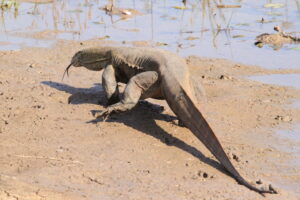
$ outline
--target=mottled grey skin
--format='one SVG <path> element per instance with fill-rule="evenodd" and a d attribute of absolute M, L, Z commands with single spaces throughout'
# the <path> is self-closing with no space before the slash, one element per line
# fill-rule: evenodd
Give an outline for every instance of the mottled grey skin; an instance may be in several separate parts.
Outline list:
<path fill-rule="evenodd" d="M 193 90 L 190 84 L 190 78 L 188 68 L 184 59 L 172 53 L 158 49 L 148 48 L 108 47 L 98 47 L 96 48 L 86 49 L 78 52 L 74 55 L 68 68 L 72 65 L 76 67 L 83 66 L 90 70 L 98 71 L 103 69 L 102 83 L 109 106 L 105 110 L 100 113 L 96 114 L 96 118 L 106 117 L 113 112 L 122 112 L 130 110 L 137 104 L 139 100 L 148 98 L 165 99 L 170 107 L 176 115 L 183 123 L 187 127 L 193 132 L 220 162 L 233 177 L 241 184 L 263 195 L 265 193 L 277 193 L 273 190 L 264 190 L 256 188 L 247 182 L 237 171 L 231 163 L 214 133 L 196 106 Z M 122 99 L 118 100 L 118 82 L 127 83 Z"/>

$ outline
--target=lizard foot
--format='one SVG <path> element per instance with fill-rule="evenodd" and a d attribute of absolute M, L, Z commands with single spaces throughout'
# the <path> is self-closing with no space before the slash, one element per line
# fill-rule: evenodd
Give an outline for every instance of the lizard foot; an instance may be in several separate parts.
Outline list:
<path fill-rule="evenodd" d="M 93 113 L 94 117 L 97 119 L 103 118 L 103 121 L 106 121 L 111 113 L 113 113 L 113 109 L 112 109 L 108 107 L 109 108 L 107 108 L 104 110 L 100 112 Z"/>

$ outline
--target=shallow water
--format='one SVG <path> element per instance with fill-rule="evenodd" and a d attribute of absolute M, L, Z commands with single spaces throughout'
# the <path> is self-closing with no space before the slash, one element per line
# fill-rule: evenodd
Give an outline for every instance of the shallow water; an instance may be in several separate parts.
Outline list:
<path fill-rule="evenodd" d="M 275 148 L 281 151 L 285 152 L 292 153 L 293 157 L 294 158 L 290 160 L 290 162 L 286 167 L 286 176 L 295 177 L 299 176 L 300 166 L 300 131 L 299 133 L 300 128 L 300 124 L 296 125 L 298 126 L 294 126 L 291 130 L 280 130 L 276 132 L 276 135 L 283 140 L 283 142 L 280 146 L 276 146 Z M 278 180 L 276 184 L 280 183 L 282 184 L 278 185 L 279 187 L 296 191 L 299 193 L 299 183 L 287 181 L 285 180 Z M 286 163 L 279 163 L 279 165 L 286 165 Z M 288 141 L 287 145 L 284 141 Z"/>
<path fill-rule="evenodd" d="M 300 89 L 300 74 L 273 74 L 271 75 L 266 75 L 254 76 L 248 77 L 249 79 L 261 82 L 268 84 L 282 85 L 283 86 L 293 87 L 297 89 Z M 295 108 L 300 109 L 300 101 L 298 100 L 291 105 L 292 108 Z"/>
<path fill-rule="evenodd" d="M 287 139 L 286 138 L 295 143 L 300 143 L 300 124 L 297 124 L 299 125 L 293 127 L 292 130 L 281 130 L 276 133 L 279 137 L 283 138 Z M 298 145 L 299 146 L 294 145 L 296 146 L 289 146 L 287 150 L 288 151 L 290 151 L 299 153 L 298 156 L 300 156 L 300 146 Z M 297 160 L 298 164 L 300 165 L 300 160 Z"/>
<path fill-rule="evenodd" d="M 109 1 L 89 0 L 80 0 L 76 1 L 66 0 L 62 0 L 49 3 L 28 3 L 22 2 L 15 8 L 1 10 L 0 50 L 13 50 L 28 46 L 49 47 L 59 39 L 76 40 L 83 40 L 108 36 L 111 41 L 147 41 L 155 46 L 158 41 L 160 47 L 176 52 L 184 56 L 191 55 L 225 58 L 247 64 L 251 64 L 269 68 L 299 68 L 299 45 L 285 45 L 279 50 L 275 50 L 271 47 L 258 48 L 253 44 L 257 35 L 267 32 L 272 34 L 274 25 L 279 25 L 287 32 L 300 32 L 300 0 L 280 0 L 276 2 L 284 5 L 280 8 L 267 8 L 263 7 L 270 1 L 235 0 L 225 1 L 229 5 L 241 5 L 241 8 L 217 8 L 216 1 L 202 0 L 187 0 L 186 9 L 177 9 L 173 6 L 185 6 L 180 0 L 175 1 L 147 0 L 142 1 L 130 0 L 115 0 L 115 8 L 131 8 L 137 10 L 143 14 L 123 20 L 117 15 L 110 16 L 102 9 Z M 264 17 L 264 23 L 260 22 Z"/>
<path fill-rule="evenodd" d="M 271 74 L 273 75 L 268 75 L 254 76 L 248 77 L 252 80 L 259 81 L 268 84 L 275 84 L 285 86 L 293 87 L 299 89 L 300 89 L 300 74 Z"/>
<path fill-rule="evenodd" d="M 289 168 L 293 169 L 298 172 L 300 171 L 300 124 L 294 126 L 289 130 L 281 130 L 275 131 L 275 135 L 284 141 L 279 145 L 273 147 L 284 152 L 292 153 L 293 157 L 289 164 L 288 163 Z M 267 75 L 255 76 L 248 77 L 252 80 L 259 81 L 268 84 L 273 84 L 287 86 L 296 88 L 300 90 L 300 74 L 275 74 L 271 75 Z M 296 184 L 287 182 L 282 180 L 278 180 L 277 183 L 280 182 L 283 184 L 279 186 L 287 189 L 298 189 L 300 185 Z M 300 109 L 300 101 L 297 101 L 291 105 L 293 109 L 294 108 Z M 291 174 L 286 176 L 292 176 Z M 290 172 L 286 173 L 289 174 Z"/>
<path fill-rule="evenodd" d="M 295 159 L 293 161 L 300 171 L 300 131 L 300 124 L 299 124 L 295 126 L 293 126 L 291 130 L 282 130 L 276 131 L 276 134 L 278 137 L 288 141 L 290 145 L 284 145 L 278 146 L 275 148 L 279 148 L 282 151 L 295 153 L 293 154 L 295 157 Z"/>

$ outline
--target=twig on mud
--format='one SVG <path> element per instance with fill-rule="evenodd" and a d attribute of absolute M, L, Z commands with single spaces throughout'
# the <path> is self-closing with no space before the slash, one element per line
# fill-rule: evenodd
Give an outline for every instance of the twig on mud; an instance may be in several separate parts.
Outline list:
<path fill-rule="evenodd" d="M 77 160 L 71 160 L 61 159 L 53 157 L 48 157 L 38 156 L 22 155 L 14 155 L 14 156 L 22 158 L 30 158 L 28 159 L 32 158 L 39 159 L 52 160 L 57 161 L 70 162 L 70 163 L 83 165 L 83 163 Z"/>

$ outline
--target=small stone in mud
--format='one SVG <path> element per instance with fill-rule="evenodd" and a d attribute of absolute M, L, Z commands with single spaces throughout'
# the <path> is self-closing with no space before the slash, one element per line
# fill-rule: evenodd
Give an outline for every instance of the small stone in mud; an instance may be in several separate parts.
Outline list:
<path fill-rule="evenodd" d="M 224 80 L 232 80 L 232 77 L 230 76 L 225 75 L 221 75 L 219 78 L 219 79 Z"/>
<path fill-rule="evenodd" d="M 32 63 L 27 66 L 30 68 L 34 68 L 35 66 L 36 65 Z"/>
<path fill-rule="evenodd" d="M 289 116 L 284 116 L 283 119 L 284 122 L 287 122 L 292 121 L 292 118 Z"/>
<path fill-rule="evenodd" d="M 232 158 L 238 162 L 240 161 L 239 157 L 237 155 L 233 154 L 232 153 Z"/>
<path fill-rule="evenodd" d="M 39 105 L 34 105 L 33 108 L 35 108 L 39 109 L 43 106 Z"/>
<path fill-rule="evenodd" d="M 288 122 L 292 121 L 292 118 L 289 116 L 282 116 L 278 115 L 273 119 L 281 121 Z"/>
<path fill-rule="evenodd" d="M 262 181 L 259 179 L 260 180 L 256 181 L 256 184 L 262 184 Z"/>
<path fill-rule="evenodd" d="M 282 120 L 283 118 L 283 117 L 278 115 L 273 119 L 278 120 Z"/>
<path fill-rule="evenodd" d="M 197 174 L 199 175 L 197 176 L 202 176 L 202 171 L 199 170 Z"/>
<path fill-rule="evenodd" d="M 198 175 L 199 177 L 208 178 L 208 174 L 206 172 L 198 171 Z"/>

